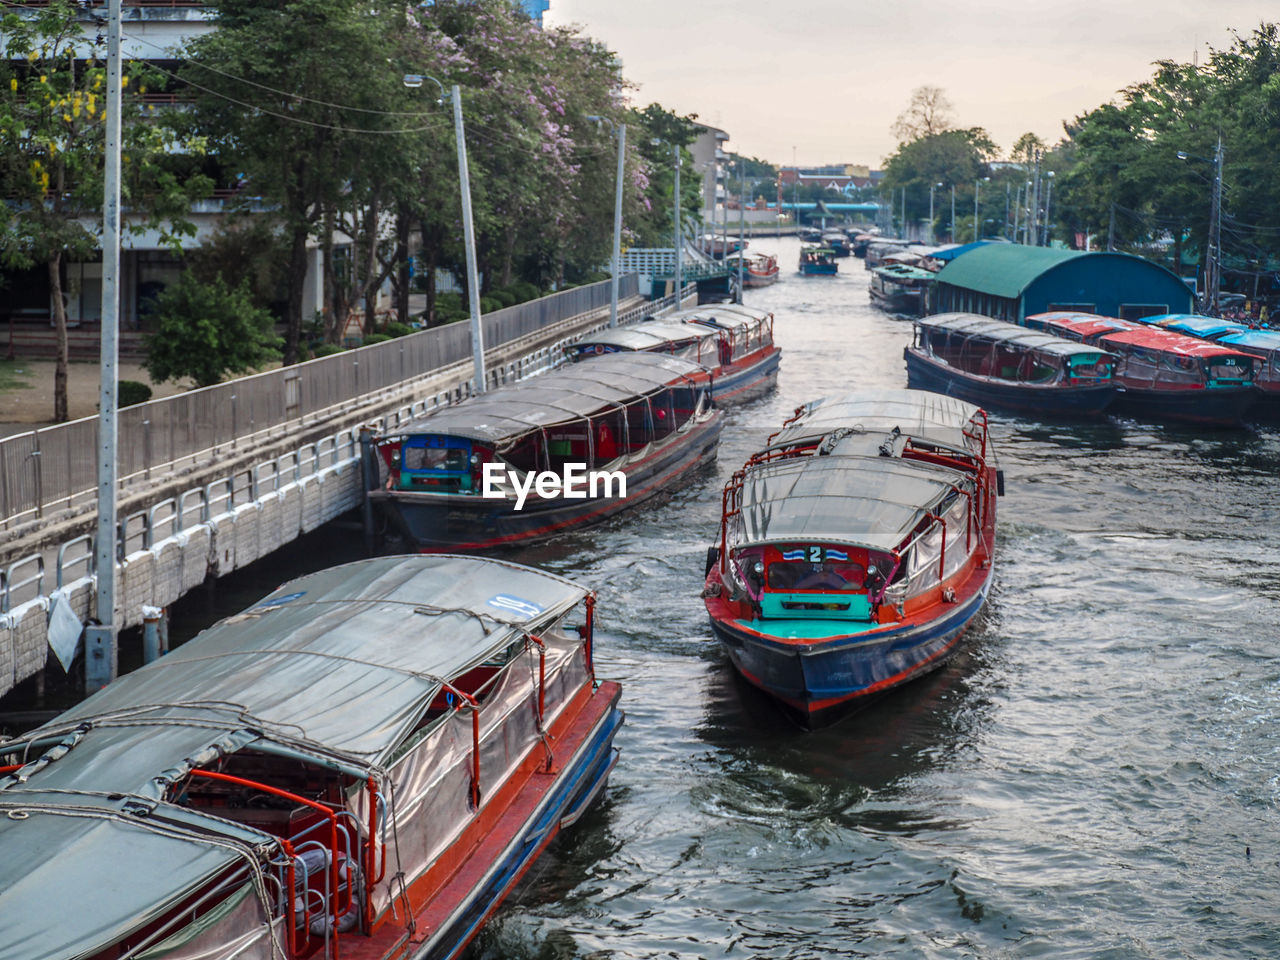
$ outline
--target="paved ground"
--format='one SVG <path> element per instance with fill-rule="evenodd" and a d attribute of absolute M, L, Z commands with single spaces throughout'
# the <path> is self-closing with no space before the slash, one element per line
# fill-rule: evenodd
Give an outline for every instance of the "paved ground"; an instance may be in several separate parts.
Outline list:
<path fill-rule="evenodd" d="M 0 364 L 0 437 L 26 431 L 52 423 L 54 401 L 54 362 L 41 360 L 17 360 Z M 96 416 L 99 396 L 99 366 L 91 363 L 71 363 L 68 369 L 68 395 L 71 419 Z M 154 399 L 187 390 L 187 385 L 174 383 L 154 384 L 140 365 L 133 363 L 120 363 L 119 379 L 139 381 L 151 385 Z"/>

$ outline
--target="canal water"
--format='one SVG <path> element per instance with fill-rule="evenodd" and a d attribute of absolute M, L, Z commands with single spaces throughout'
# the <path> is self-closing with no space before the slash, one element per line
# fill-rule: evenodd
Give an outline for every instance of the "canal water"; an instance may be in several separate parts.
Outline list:
<path fill-rule="evenodd" d="M 870 307 L 862 260 L 843 259 L 839 276 L 804 278 L 795 272 L 799 244 L 790 238 L 755 240 L 754 248 L 779 254 L 783 280 L 746 301 L 774 311 L 783 358 L 776 393 L 729 412 L 718 463 L 666 498 L 598 527 L 507 556 L 575 578 L 599 591 L 598 674 L 622 682 L 627 722 L 616 741 L 622 752 L 606 799 L 552 847 L 475 942 L 473 959 L 782 957 L 1023 958 L 1280 957 L 1280 429 L 1261 428 L 1209 434 L 1124 420 L 1089 425 L 1043 422 L 993 414 L 993 432 L 1008 484 L 999 515 L 996 575 L 988 608 L 949 665 L 827 731 L 803 733 L 737 679 L 711 635 L 699 596 L 707 547 L 716 531 L 722 483 L 797 404 L 850 389 L 906 386 L 902 351 L 911 327 Z M 358 531 L 332 530 L 293 555 L 297 572 L 358 556 Z M 283 566 L 273 563 L 269 578 L 239 587 L 226 613 L 277 586 Z"/>

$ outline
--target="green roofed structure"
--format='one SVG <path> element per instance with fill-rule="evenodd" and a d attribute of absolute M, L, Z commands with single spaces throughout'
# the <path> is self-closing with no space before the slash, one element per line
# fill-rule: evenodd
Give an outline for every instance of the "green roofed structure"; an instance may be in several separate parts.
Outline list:
<path fill-rule="evenodd" d="M 1130 254 L 1110 252 L 1088 252 L 1010 244 L 988 244 L 963 253 L 938 272 L 932 310 L 937 313 L 971 312 L 1019 323 L 1027 316 L 1050 311 L 1077 311 L 1130 319 L 1160 314 L 1193 309 L 1193 294 L 1186 284 L 1166 268 Z"/>

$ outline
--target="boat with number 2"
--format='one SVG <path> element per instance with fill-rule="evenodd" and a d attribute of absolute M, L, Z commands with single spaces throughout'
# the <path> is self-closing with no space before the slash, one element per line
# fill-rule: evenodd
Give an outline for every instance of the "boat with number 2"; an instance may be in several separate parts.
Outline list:
<path fill-rule="evenodd" d="M 829 724 L 861 704 L 943 664 L 983 606 L 992 577 L 998 477 L 983 410 L 962 401 L 920 390 L 869 392 L 816 401 L 800 409 L 725 485 L 718 544 L 710 549 L 703 596 L 713 629 L 741 676 L 779 701 L 800 723 L 810 728 Z"/>
<path fill-rule="evenodd" d="M 592 656 L 593 596 L 573 582 L 526 567 L 480 558 L 410 556 L 366 560 L 299 578 L 157 661 L 126 675 L 43 727 L 0 745 L 0 951 L 11 960 L 311 960 L 444 960 L 458 956 L 547 845 L 601 793 L 617 756 L 611 742 L 622 721 L 617 684 L 595 681 Z"/>

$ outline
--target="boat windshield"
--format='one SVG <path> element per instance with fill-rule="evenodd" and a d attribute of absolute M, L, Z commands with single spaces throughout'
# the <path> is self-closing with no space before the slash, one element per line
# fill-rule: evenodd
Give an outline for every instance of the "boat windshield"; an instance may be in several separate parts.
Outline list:
<path fill-rule="evenodd" d="M 777 591 L 857 592 L 863 588 L 866 576 L 865 568 L 858 563 L 825 561 L 813 563 L 805 561 L 775 561 L 767 568 L 767 589 Z"/>
<path fill-rule="evenodd" d="M 1205 373 L 1208 380 L 1215 383 L 1250 383 L 1253 377 L 1253 363 L 1241 357 L 1228 356 L 1209 357 L 1205 362 Z"/>

